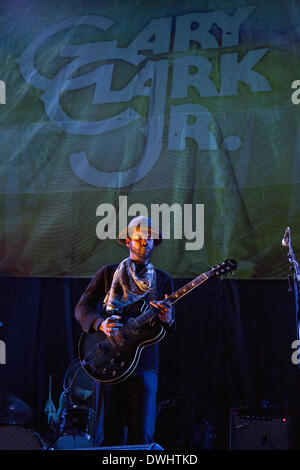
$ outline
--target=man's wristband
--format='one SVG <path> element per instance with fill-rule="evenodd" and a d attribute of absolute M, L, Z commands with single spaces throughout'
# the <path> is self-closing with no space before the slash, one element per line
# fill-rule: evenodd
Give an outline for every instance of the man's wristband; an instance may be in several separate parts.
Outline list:
<path fill-rule="evenodd" d="M 100 316 L 98 319 L 97 317 L 96 321 L 95 319 L 92 325 L 93 329 L 93 330 L 98 332 L 100 328 L 100 326 L 103 320 Z"/>

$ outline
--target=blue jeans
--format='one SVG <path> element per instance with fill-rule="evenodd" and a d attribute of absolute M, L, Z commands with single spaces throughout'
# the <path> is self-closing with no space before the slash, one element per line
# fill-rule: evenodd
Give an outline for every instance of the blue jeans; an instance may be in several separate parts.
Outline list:
<path fill-rule="evenodd" d="M 122 383 L 116 384 L 101 384 L 95 381 L 94 390 L 95 423 L 94 434 L 94 446 L 99 446 L 130 445 L 152 443 L 155 429 L 156 411 L 157 373 L 151 371 L 136 371 L 126 380 Z M 124 430 L 127 426 L 128 431 L 127 436 Z"/>

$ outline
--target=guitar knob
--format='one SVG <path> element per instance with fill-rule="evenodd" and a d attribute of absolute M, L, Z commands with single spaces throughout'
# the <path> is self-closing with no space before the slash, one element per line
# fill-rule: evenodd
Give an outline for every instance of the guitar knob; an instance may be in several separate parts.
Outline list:
<path fill-rule="evenodd" d="M 121 362 L 120 366 L 123 368 L 125 366 L 125 362 L 123 362 L 125 361 Z"/>
<path fill-rule="evenodd" d="M 115 370 L 112 372 L 112 376 L 115 377 L 117 374 L 116 370 Z"/>
<path fill-rule="evenodd" d="M 107 370 L 107 368 L 103 368 L 103 374 L 106 374 Z"/>
<path fill-rule="evenodd" d="M 115 359 L 113 357 L 110 361 L 111 364 L 114 364 L 115 363 Z"/>

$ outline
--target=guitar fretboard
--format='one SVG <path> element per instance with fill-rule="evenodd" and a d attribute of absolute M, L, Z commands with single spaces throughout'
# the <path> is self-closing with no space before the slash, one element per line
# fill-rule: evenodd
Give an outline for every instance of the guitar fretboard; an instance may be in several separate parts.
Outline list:
<path fill-rule="evenodd" d="M 168 301 L 172 304 L 174 303 L 182 297 L 201 284 L 207 280 L 209 276 L 209 273 L 204 273 L 199 276 L 181 288 L 179 289 L 168 297 Z"/>
<path fill-rule="evenodd" d="M 211 271 L 202 274 L 181 288 L 176 291 L 167 298 L 168 303 L 174 304 L 178 300 L 195 288 L 207 280 L 211 276 Z M 140 327 L 149 320 L 155 315 L 152 308 L 151 308 L 139 316 L 135 320 L 136 325 L 138 328 Z"/>

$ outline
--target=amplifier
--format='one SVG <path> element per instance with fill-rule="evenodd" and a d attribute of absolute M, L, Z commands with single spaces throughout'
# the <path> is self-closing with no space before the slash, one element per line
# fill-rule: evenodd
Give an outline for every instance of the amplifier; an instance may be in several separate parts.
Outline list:
<path fill-rule="evenodd" d="M 266 413 L 264 409 L 261 412 L 248 410 L 239 410 L 235 409 L 231 410 L 230 421 L 230 441 L 229 448 L 232 450 L 288 450 L 290 447 L 290 420 L 288 416 L 279 416 Z"/>

